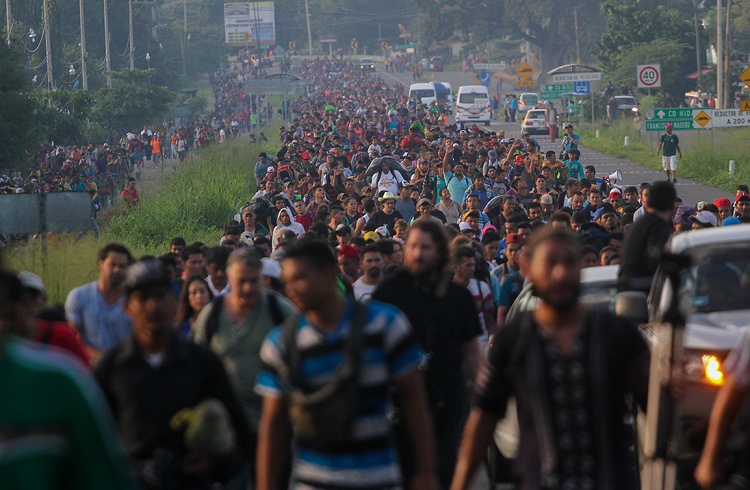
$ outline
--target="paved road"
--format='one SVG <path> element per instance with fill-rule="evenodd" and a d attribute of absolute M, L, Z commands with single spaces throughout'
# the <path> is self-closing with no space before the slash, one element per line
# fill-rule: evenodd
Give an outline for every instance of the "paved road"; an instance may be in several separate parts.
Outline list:
<path fill-rule="evenodd" d="M 616 184 L 620 186 L 639 185 L 644 182 L 651 182 L 665 178 L 665 174 L 640 165 L 626 159 L 617 158 L 585 147 L 586 141 L 582 141 L 584 146 L 581 150 L 581 162 L 583 166 L 590 165 L 595 165 L 598 177 L 608 175 L 620 169 L 623 175 L 623 181 Z M 734 198 L 731 194 L 721 189 L 705 185 L 691 180 L 679 178 L 679 159 L 678 162 L 678 173 L 677 192 L 686 204 L 694 205 L 700 201 L 712 201 L 721 197 Z M 438 81 L 450 83 L 455 91 L 461 85 L 475 85 L 472 72 L 447 72 L 435 73 L 425 72 L 421 81 Z M 500 119 L 492 121 L 489 129 L 493 131 L 504 130 L 507 137 L 520 138 L 521 131 L 520 116 L 517 123 L 506 123 Z M 379 64 L 378 72 L 386 81 L 393 84 L 400 83 L 407 87 L 413 83 L 411 72 L 397 73 L 386 73 Z M 559 153 L 561 142 L 559 138 L 555 144 L 550 142 L 548 136 L 532 136 L 539 142 L 543 152 L 551 149 Z M 514 90 L 506 83 L 502 93 L 521 93 Z M 659 157 L 654 156 L 655 161 L 659 161 Z"/>

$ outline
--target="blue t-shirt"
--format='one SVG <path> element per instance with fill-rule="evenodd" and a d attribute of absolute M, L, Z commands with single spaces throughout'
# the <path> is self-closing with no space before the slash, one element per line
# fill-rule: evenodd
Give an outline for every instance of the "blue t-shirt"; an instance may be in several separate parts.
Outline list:
<path fill-rule="evenodd" d="M 294 457 L 294 477 L 300 484 L 314 488 L 381 488 L 400 487 L 401 473 L 388 415 L 389 411 L 388 387 L 392 380 L 406 374 L 417 367 L 421 361 L 421 352 L 411 333 L 411 327 L 405 315 L 392 306 L 373 301 L 369 306 L 364 332 L 361 372 L 359 382 L 361 396 L 355 417 L 351 446 L 335 452 L 321 452 L 310 449 L 297 442 Z M 349 336 L 354 302 L 348 299 L 345 316 L 333 332 L 324 332 L 309 324 L 304 316 L 299 319 L 296 338 L 301 360 L 300 371 L 309 390 L 318 390 L 332 379 L 344 357 L 342 338 Z M 257 380 L 256 391 L 263 396 L 285 397 L 289 396 L 278 377 L 285 359 L 283 354 L 286 350 L 282 327 L 278 327 L 267 336 L 260 351 L 262 367 Z"/>
<path fill-rule="evenodd" d="M 508 275 L 502 282 L 500 286 L 500 292 L 499 299 L 497 303 L 498 306 L 502 306 L 510 308 L 513 303 L 519 295 L 524 281 L 520 274 L 519 270 Z"/>
<path fill-rule="evenodd" d="M 125 312 L 124 307 L 126 299 L 124 295 L 115 305 L 108 305 L 98 290 L 97 280 L 74 289 L 68 295 L 65 306 L 66 319 L 81 325 L 81 334 L 86 344 L 98 350 L 105 351 L 116 344 L 130 334 L 132 327 L 131 319 Z"/>
<path fill-rule="evenodd" d="M 583 178 L 584 174 L 583 169 L 581 163 L 577 159 L 573 161 L 568 161 L 566 162 L 569 168 L 568 173 L 568 179 L 573 178 L 579 180 Z"/>

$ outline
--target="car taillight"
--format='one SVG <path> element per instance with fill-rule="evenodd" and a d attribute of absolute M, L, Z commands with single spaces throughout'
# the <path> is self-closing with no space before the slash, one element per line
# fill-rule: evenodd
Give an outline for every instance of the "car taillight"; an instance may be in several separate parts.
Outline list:
<path fill-rule="evenodd" d="M 532 122 L 527 122 L 524 124 L 528 125 L 532 125 Z"/>

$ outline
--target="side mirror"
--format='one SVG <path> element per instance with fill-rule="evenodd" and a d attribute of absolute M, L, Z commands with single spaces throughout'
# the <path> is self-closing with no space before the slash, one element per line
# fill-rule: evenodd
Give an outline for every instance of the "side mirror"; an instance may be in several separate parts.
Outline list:
<path fill-rule="evenodd" d="M 627 319 L 639 325 L 648 323 L 649 319 L 648 302 L 646 294 L 639 291 L 625 291 L 617 294 L 615 300 L 615 314 L 620 317 Z"/>

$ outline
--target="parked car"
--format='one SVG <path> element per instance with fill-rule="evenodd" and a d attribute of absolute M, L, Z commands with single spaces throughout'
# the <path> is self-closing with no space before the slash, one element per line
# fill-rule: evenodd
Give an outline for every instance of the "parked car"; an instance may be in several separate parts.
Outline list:
<path fill-rule="evenodd" d="M 521 133 L 526 132 L 530 134 L 549 134 L 549 128 L 547 124 L 547 109 L 534 109 L 526 112 L 526 114 L 521 124 Z"/>
<path fill-rule="evenodd" d="M 435 56 L 431 58 L 430 59 L 430 64 L 429 62 L 430 70 L 437 72 L 442 72 L 443 70 L 443 60 L 441 56 Z"/>
<path fill-rule="evenodd" d="M 359 64 L 359 70 L 361 71 L 370 72 L 374 72 L 376 71 L 375 66 L 375 62 L 370 58 L 361 58 Z"/>

